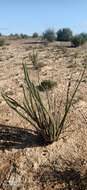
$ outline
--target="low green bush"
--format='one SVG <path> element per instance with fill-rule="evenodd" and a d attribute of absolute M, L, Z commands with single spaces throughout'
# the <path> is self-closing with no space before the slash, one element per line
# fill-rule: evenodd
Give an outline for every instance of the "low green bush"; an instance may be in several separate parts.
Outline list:
<path fill-rule="evenodd" d="M 44 91 L 52 89 L 55 85 L 56 85 L 58 84 L 54 81 L 50 80 L 44 80 L 37 86 L 36 86 L 39 91 Z"/>
<path fill-rule="evenodd" d="M 0 39 L 0 46 L 3 46 L 5 44 L 5 40 L 1 38 Z"/>

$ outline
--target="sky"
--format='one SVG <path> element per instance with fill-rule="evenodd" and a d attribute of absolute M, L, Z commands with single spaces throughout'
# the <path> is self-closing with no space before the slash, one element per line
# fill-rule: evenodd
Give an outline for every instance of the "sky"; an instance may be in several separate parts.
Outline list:
<path fill-rule="evenodd" d="M 30 35 L 32 35 L 32 33 L 37 32 L 41 35 L 46 29 L 50 28 L 55 30 L 56 31 L 62 28 L 66 27 L 71 28 L 74 33 L 87 32 L 87 0 L 0 0 L 0 32 L 3 34 L 18 33 L 22 33 Z"/>

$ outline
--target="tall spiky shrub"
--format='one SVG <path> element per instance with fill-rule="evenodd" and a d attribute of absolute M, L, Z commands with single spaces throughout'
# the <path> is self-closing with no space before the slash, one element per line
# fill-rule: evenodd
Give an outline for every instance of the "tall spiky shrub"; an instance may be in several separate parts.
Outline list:
<path fill-rule="evenodd" d="M 58 140 L 60 135 L 64 129 L 64 124 L 71 106 L 72 106 L 73 100 L 74 97 L 82 80 L 85 70 L 83 71 L 80 78 L 77 83 L 76 83 L 73 91 L 71 97 L 70 94 L 71 80 L 69 80 L 67 91 L 65 107 L 64 108 L 64 115 L 63 113 L 61 119 L 58 119 L 58 115 L 60 110 L 58 112 L 55 102 L 55 98 L 54 100 L 54 104 L 53 109 L 51 109 L 51 105 L 49 100 L 49 96 L 47 96 L 47 100 L 48 104 L 47 108 L 46 106 L 43 102 L 43 100 L 40 95 L 40 93 L 33 83 L 30 79 L 28 71 L 26 64 L 23 64 L 24 73 L 25 79 L 25 87 L 23 88 L 24 100 L 23 105 L 22 105 L 4 93 L 2 93 L 2 95 L 4 99 L 11 108 L 15 111 L 22 117 L 25 119 L 34 126 L 37 131 L 38 134 L 39 132 L 42 136 L 46 144 L 47 143 L 51 143 Z"/>

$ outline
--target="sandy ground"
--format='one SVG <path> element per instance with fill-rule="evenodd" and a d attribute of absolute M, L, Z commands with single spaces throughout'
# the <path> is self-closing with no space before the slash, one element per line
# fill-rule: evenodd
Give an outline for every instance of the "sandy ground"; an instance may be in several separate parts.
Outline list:
<path fill-rule="evenodd" d="M 77 94 L 75 98 L 75 107 L 70 113 L 68 118 L 70 125 L 69 130 L 64 133 L 61 137 L 59 141 L 47 146 L 43 146 L 37 138 L 35 134 L 32 130 L 34 129 L 29 123 L 25 121 L 21 118 L 12 110 L 8 106 L 0 95 L 0 189 L 10 190 L 10 189 L 14 190 L 18 189 L 25 190 L 39 190 L 43 189 L 47 190 L 56 189 L 68 189 L 70 188 L 66 185 L 72 182 L 73 183 L 77 183 L 76 189 L 80 189 L 79 185 L 81 180 L 81 176 L 85 176 L 85 182 L 86 184 L 84 190 L 87 186 L 87 131 L 87 123 L 84 119 L 82 115 L 84 115 L 86 120 L 87 114 L 87 71 L 85 74 L 83 81 L 82 81 Z M 43 66 L 40 71 L 39 75 L 41 80 L 46 79 L 52 79 L 57 82 L 57 86 L 54 91 L 58 90 L 58 95 L 64 98 L 67 86 L 67 83 L 70 76 L 71 72 L 73 72 L 73 82 L 76 81 L 79 74 L 83 69 L 83 66 L 86 59 L 87 54 L 87 50 L 86 46 L 78 48 L 64 48 L 50 45 L 46 46 L 42 45 L 30 45 L 21 43 L 17 41 L 12 43 L 8 46 L 0 47 L 0 93 L 3 89 L 10 96 L 14 98 L 20 102 L 22 102 L 23 98 L 22 88 L 24 77 L 22 63 L 24 57 L 29 68 L 31 78 L 34 82 L 38 83 L 37 75 L 37 71 L 33 70 L 31 62 L 28 56 L 32 53 L 33 47 L 38 53 L 38 60 Z M 68 167 L 68 173 L 66 172 Z"/>

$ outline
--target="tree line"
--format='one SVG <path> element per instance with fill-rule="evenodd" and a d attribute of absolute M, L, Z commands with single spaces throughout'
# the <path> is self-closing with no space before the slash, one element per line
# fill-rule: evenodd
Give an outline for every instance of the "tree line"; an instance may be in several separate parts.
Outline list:
<path fill-rule="evenodd" d="M 69 28 L 61 28 L 63 29 L 59 29 L 56 33 L 53 29 L 49 29 L 45 30 L 41 36 L 38 36 L 40 35 L 36 32 L 33 33 L 32 36 L 30 36 L 26 34 L 20 33 L 22 34 L 16 34 L 18 33 L 12 34 L 12 33 L 8 35 L 11 39 L 12 38 L 16 39 L 21 38 L 23 39 L 31 37 L 36 38 L 40 37 L 42 39 L 49 41 L 49 42 L 58 41 L 69 42 L 67 41 L 71 42 L 72 46 L 77 47 L 83 44 L 87 41 L 87 33 L 82 33 L 74 35 L 73 34 L 72 30 Z M 0 32 L 0 37 L 2 37 L 2 35 Z"/>
<path fill-rule="evenodd" d="M 43 34 L 43 38 L 46 39 L 51 42 L 56 41 L 61 41 L 66 42 L 70 41 L 72 44 L 72 45 L 76 47 L 81 45 L 85 43 L 87 40 L 87 33 L 82 33 L 75 35 L 73 35 L 73 33 L 71 29 L 67 28 L 62 28 L 64 29 L 59 29 L 55 34 L 54 30 L 50 29 L 46 30 Z"/>

